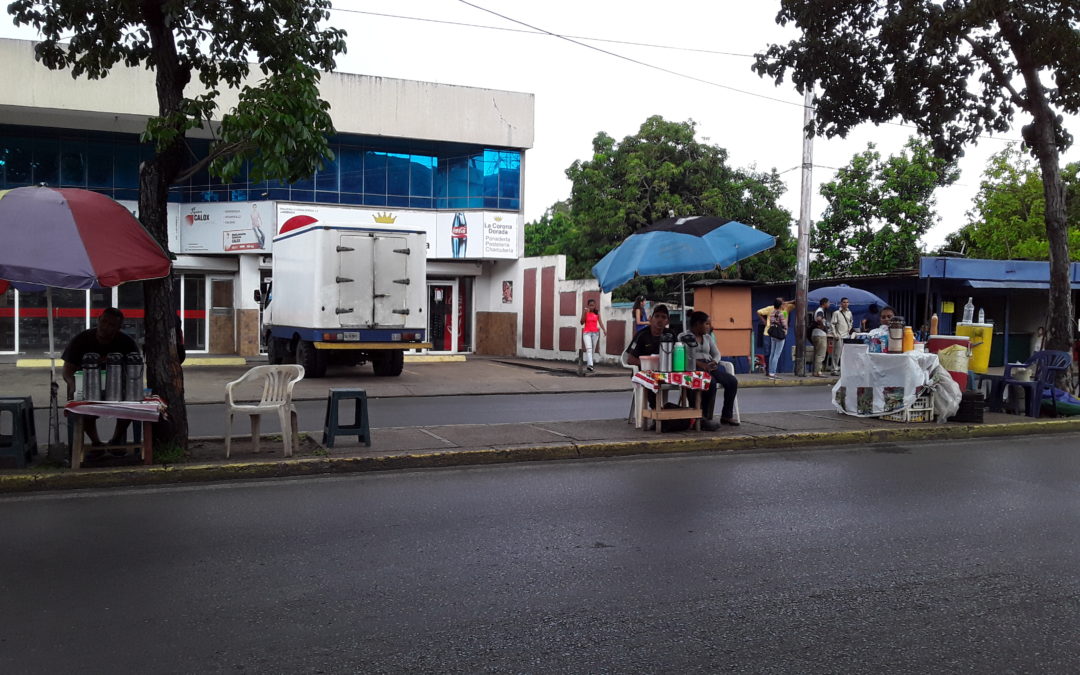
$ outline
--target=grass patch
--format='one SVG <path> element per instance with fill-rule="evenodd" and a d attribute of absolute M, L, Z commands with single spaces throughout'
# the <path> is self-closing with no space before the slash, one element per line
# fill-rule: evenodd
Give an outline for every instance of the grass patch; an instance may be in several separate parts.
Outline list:
<path fill-rule="evenodd" d="M 188 453 L 182 446 L 175 444 L 155 446 L 153 459 L 155 464 L 173 464 L 182 462 L 188 458 Z"/>

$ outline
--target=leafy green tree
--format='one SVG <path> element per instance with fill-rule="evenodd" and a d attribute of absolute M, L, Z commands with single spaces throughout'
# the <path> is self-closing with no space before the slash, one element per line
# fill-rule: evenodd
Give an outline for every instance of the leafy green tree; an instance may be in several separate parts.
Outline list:
<path fill-rule="evenodd" d="M 154 72 L 159 115 L 148 120 L 142 139 L 155 145 L 156 154 L 139 168 L 139 217 L 144 227 L 168 251 L 166 211 L 168 188 L 207 167 L 212 174 L 227 180 L 250 161 L 252 182 L 271 178 L 294 180 L 310 175 L 331 154 L 326 136 L 333 131 L 328 104 L 319 97 L 320 70 L 333 70 L 335 56 L 345 50 L 343 30 L 321 27 L 329 16 L 330 0 L 272 0 L 265 2 L 222 2 L 198 0 L 15 0 L 7 7 L 16 25 L 31 24 L 43 37 L 35 46 L 36 58 L 50 69 L 70 69 L 72 77 L 105 78 L 115 66 L 144 67 Z M 175 337 L 176 304 L 171 278 L 144 282 L 147 378 L 149 385 L 169 403 L 168 418 L 154 433 L 158 445 L 187 447 L 187 428 L 183 376 L 177 357 Z M 194 129 L 210 129 L 214 138 L 208 156 L 196 157 L 186 145 L 185 134 Z M 233 109 L 222 111 L 218 103 L 222 88 L 238 90 L 239 100 Z M 248 77 L 254 62 L 258 79 Z"/>
<path fill-rule="evenodd" d="M 928 143 L 910 138 L 901 154 L 883 159 L 872 143 L 867 150 L 854 156 L 848 165 L 840 169 L 835 179 L 822 185 L 820 192 L 828 202 L 822 219 L 814 225 L 811 238 L 811 249 L 817 254 L 811 264 L 811 277 L 822 277 L 889 272 L 917 267 L 921 249 L 918 241 L 937 220 L 934 193 L 937 188 L 953 183 L 958 175 L 953 164 L 935 157 Z"/>
<path fill-rule="evenodd" d="M 963 253 L 969 257 L 1011 260 L 1046 260 L 1049 255 L 1049 242 L 1046 235 L 1044 187 L 1038 170 L 1030 159 L 1013 145 L 990 158 L 966 225 L 947 238 L 944 250 Z M 1066 191 L 1069 248 L 1072 260 L 1080 260 L 1080 163 L 1073 163 L 1063 169 L 1062 178 Z"/>
<path fill-rule="evenodd" d="M 619 142 L 601 131 L 594 139 L 592 159 L 575 162 L 566 172 L 573 184 L 568 206 L 578 230 L 575 241 L 580 268 L 587 270 L 613 248 L 642 227 L 668 216 L 718 215 L 752 225 L 777 237 L 777 247 L 718 274 L 747 279 L 771 280 L 791 277 L 794 264 L 794 247 L 790 231 L 791 215 L 777 203 L 785 188 L 776 171 L 766 173 L 729 167 L 725 149 L 696 140 L 694 122 L 672 122 L 655 115 L 644 122 L 638 133 Z M 641 289 L 628 286 L 619 293 L 636 293 Z"/>
<path fill-rule="evenodd" d="M 560 201 L 548 209 L 538 221 L 525 224 L 525 256 L 536 256 L 564 254 L 567 258 L 567 273 L 570 278 L 583 278 L 588 276 L 588 267 L 582 268 L 585 263 L 578 255 L 578 247 L 580 243 L 580 231 L 576 225 L 566 201 Z"/>
<path fill-rule="evenodd" d="M 1060 171 L 1060 154 L 1073 140 L 1063 126 L 1061 113 L 1080 112 L 1080 5 L 1074 0 L 1021 1 L 1017 0 L 832 0 L 782 0 L 777 23 L 795 25 L 802 35 L 786 45 L 772 45 L 755 59 L 754 70 L 780 83 L 789 75 L 799 91 L 814 90 L 815 119 L 812 130 L 830 137 L 844 134 L 862 122 L 887 123 L 898 118 L 914 125 L 920 134 L 929 138 L 938 157 L 955 160 L 966 146 L 986 133 L 1009 131 L 1018 112 L 1031 117 L 1022 130 L 1024 142 L 1039 162 L 1045 196 L 1045 222 L 1049 244 L 1050 275 L 1048 349 L 1069 349 L 1073 333 L 1073 311 L 1070 285 L 1065 194 Z"/>

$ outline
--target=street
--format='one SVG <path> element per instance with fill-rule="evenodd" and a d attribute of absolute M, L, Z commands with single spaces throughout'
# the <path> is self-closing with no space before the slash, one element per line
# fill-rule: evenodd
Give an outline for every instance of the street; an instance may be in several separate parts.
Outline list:
<path fill-rule="evenodd" d="M 622 418 L 629 413 L 630 391 L 610 392 L 571 392 L 559 394 L 509 394 L 474 396 L 439 396 L 374 398 L 369 401 L 369 411 L 373 428 L 471 424 L 564 421 Z M 743 388 L 738 395 L 742 412 L 769 412 L 828 409 L 828 386 L 798 386 L 797 387 Z M 224 404 L 192 404 L 188 406 L 190 434 L 195 437 L 224 435 Z M 322 431 L 326 407 L 326 400 L 302 400 L 297 403 L 301 431 Z M 265 415 L 262 424 L 263 433 L 273 433 L 281 431 L 275 415 Z M 35 411 L 37 429 L 48 429 L 48 408 L 39 408 Z M 234 422 L 234 433 L 248 433 L 248 423 L 245 418 Z"/>
<path fill-rule="evenodd" d="M 1071 534 L 1080 528 L 1078 434 L 1013 439 L 959 441 L 774 453 L 698 455 L 527 464 L 168 488 L 101 490 L 2 498 L 0 587 L 5 623 L 0 673 L 393 672 L 1076 672 L 1080 546 Z"/>

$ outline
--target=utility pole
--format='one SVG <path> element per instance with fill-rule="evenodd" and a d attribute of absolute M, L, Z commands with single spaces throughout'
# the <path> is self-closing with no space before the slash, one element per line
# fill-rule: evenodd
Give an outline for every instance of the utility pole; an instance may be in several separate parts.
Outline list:
<path fill-rule="evenodd" d="M 800 214 L 798 226 L 796 273 L 795 340 L 795 359 L 794 374 L 801 377 L 806 376 L 805 358 L 806 326 L 809 264 L 809 246 L 812 176 L 813 136 L 809 130 L 814 120 L 813 101 L 813 85 L 809 84 L 804 93 L 804 134 L 802 160 Z"/>

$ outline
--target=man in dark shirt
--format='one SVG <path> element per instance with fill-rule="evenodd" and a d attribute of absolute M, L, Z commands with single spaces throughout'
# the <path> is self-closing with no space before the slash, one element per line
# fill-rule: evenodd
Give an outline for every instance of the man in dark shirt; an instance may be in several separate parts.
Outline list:
<path fill-rule="evenodd" d="M 62 357 L 64 363 L 63 378 L 67 386 L 67 399 L 73 400 L 75 392 L 75 373 L 82 368 L 84 354 L 98 353 L 99 366 L 104 370 L 108 353 L 130 354 L 139 352 L 138 347 L 132 338 L 120 330 L 124 316 L 120 310 L 110 307 L 101 312 L 96 328 L 84 331 L 75 336 L 64 350 Z M 84 428 L 94 447 L 102 445 L 96 426 L 96 417 L 86 416 Z M 123 443 L 130 420 L 118 420 L 110 444 Z M 101 455 L 100 451 L 91 454 Z"/>
<path fill-rule="evenodd" d="M 667 327 L 669 315 L 666 305 L 658 304 L 649 317 L 649 325 L 639 331 L 634 336 L 626 351 L 627 356 L 626 361 L 630 364 L 641 367 L 640 356 L 658 355 L 660 351 L 660 339 Z M 650 407 L 656 408 L 656 394 L 650 391 L 646 391 L 647 396 Z"/>

